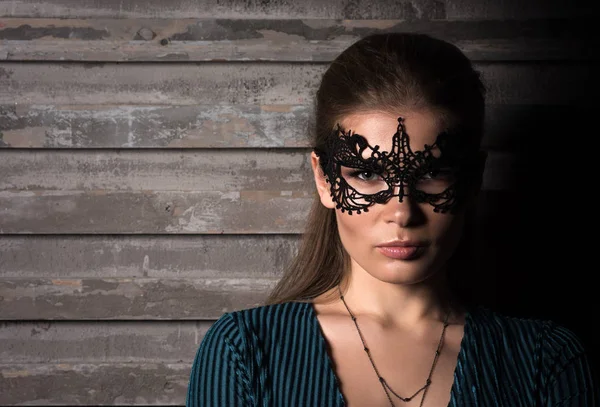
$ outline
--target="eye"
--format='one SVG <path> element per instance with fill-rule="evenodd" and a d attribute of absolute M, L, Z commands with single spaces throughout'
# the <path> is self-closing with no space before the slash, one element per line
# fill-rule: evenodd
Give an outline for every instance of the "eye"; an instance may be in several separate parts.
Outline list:
<path fill-rule="evenodd" d="M 374 181 L 381 177 L 380 176 L 380 175 L 372 171 L 364 170 L 360 170 L 362 171 L 355 171 L 349 174 L 353 178 L 357 178 L 361 180 L 366 182 L 370 181 Z"/>
<path fill-rule="evenodd" d="M 451 180 L 454 178 L 454 174 L 451 168 L 440 168 L 438 169 L 434 169 L 429 171 L 425 173 L 421 176 L 421 179 L 428 180 Z"/>

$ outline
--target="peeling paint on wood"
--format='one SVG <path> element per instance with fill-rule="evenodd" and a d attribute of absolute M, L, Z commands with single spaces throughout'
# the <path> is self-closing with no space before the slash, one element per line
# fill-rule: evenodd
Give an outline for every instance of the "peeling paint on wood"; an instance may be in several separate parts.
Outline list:
<path fill-rule="evenodd" d="M 164 278 L 278 278 L 297 252 L 301 235 L 184 235 L 148 236 L 42 235 L 10 236 L 0 235 L 0 256 L 2 263 L 0 278 L 44 278 L 53 279 L 137 277 Z"/>
<path fill-rule="evenodd" d="M 307 147 L 309 135 L 308 124 L 312 109 L 306 105 L 243 105 L 147 106 L 73 105 L 9 104 L 0 106 L 0 138 L 6 146 L 26 148 L 96 148 L 100 147 L 119 148 L 161 147 L 167 148 Z"/>
<path fill-rule="evenodd" d="M 100 151 L 49 151 L 45 153 L 34 153 L 18 150 L 5 150 L 0 165 L 0 190 L 17 190 L 30 191 L 49 190 L 64 191 L 71 190 L 124 191 L 176 191 L 180 192 L 213 191 L 268 190 L 277 191 L 276 196 L 282 191 L 309 191 L 314 184 L 308 151 L 230 150 L 181 151 L 171 150 L 166 152 L 141 150 L 112 153 Z"/>
<path fill-rule="evenodd" d="M 239 192 L 163 192 L 159 191 L 125 192 L 99 190 L 101 191 L 0 191 L 0 208 L 3 208 L 0 233 L 124 233 L 133 234 L 144 233 L 163 234 L 197 233 L 212 234 L 235 233 L 242 234 L 291 233 L 296 234 L 302 231 L 313 196 L 309 191 L 304 191 L 302 197 L 275 196 L 261 200 L 239 198 Z"/>
<path fill-rule="evenodd" d="M 58 285 L 55 280 L 37 279 L 14 279 L 2 278 L 0 282 L 0 320 L 97 319 L 216 319 L 225 312 L 261 305 L 278 279 L 257 278 L 241 279 L 153 279 L 147 278 L 73 279 L 71 284 L 65 284 L 63 279 Z"/>
<path fill-rule="evenodd" d="M 4 405 L 27 404 L 52 405 L 185 405 L 185 396 L 191 368 L 191 361 L 184 363 L 119 363 L 45 364 L 0 364 L 0 403 Z"/>
<path fill-rule="evenodd" d="M 88 63 L 34 64 L 0 63 L 0 104 L 44 104 L 51 103 L 80 104 L 126 104 L 163 105 L 167 102 L 176 105 L 241 104 L 295 104 L 310 105 L 325 66 L 286 64 L 245 64 L 242 70 L 234 64 L 225 63 L 203 64 L 185 64 L 175 63 L 166 65 L 158 63 L 130 64 L 92 64 Z"/>
<path fill-rule="evenodd" d="M 96 20 L 101 24 L 105 24 L 103 28 L 96 27 L 96 24 L 91 24 L 85 20 L 70 20 L 54 19 L 16 18 L 18 19 L 3 19 L 0 29 L 0 40 L 29 41 L 37 40 L 62 39 L 71 41 L 84 40 L 103 40 L 112 39 L 114 31 L 119 30 L 116 27 L 110 30 L 108 26 L 116 25 L 109 20 Z"/>
<path fill-rule="evenodd" d="M 5 59 L 15 61 L 183 61 L 261 61 L 330 62 L 347 47 L 362 37 L 372 34 L 390 32 L 423 32 L 454 43 L 472 60 L 584 60 L 592 57 L 593 28 L 590 20 L 491 20 L 483 24 L 477 20 L 462 21 L 388 20 L 216 19 L 54 19 L 15 18 L 3 20 L 0 36 L 7 54 Z"/>
<path fill-rule="evenodd" d="M 521 0 L 504 0 L 500 2 L 493 0 L 385 0 L 374 2 L 366 0 L 306 0 L 302 2 L 296 2 L 289 0 L 272 0 L 268 2 L 254 2 L 235 0 L 201 0 L 192 2 L 185 0 L 173 0 L 166 3 L 161 0 L 147 0 L 142 8 L 136 0 L 125 0 L 99 3 L 93 0 L 81 0 L 76 3 L 66 0 L 22 0 L 0 3 L 0 17 L 110 18 L 291 18 L 357 19 L 361 18 L 417 20 L 460 19 L 511 19 L 585 17 L 594 15 L 593 2 L 587 2 L 564 0 L 529 0 L 525 3 Z"/>
<path fill-rule="evenodd" d="M 405 20 L 426 19 L 445 19 L 445 8 L 446 0 L 401 0 L 372 2 L 368 0 L 333 0 L 325 2 L 321 0 L 307 0 L 300 2 L 289 0 L 271 0 L 267 2 L 230 0 L 202 0 L 198 1 L 176 0 L 166 3 L 161 0 L 145 1 L 143 7 L 135 0 L 104 1 L 101 5 L 92 0 L 81 0 L 76 3 L 65 0 L 21 0 L 17 2 L 0 3 L 0 17 L 43 17 L 76 18 L 102 17 L 117 18 L 248 18 L 308 18 L 353 19 L 361 18 L 378 19 L 392 18 Z"/>
<path fill-rule="evenodd" d="M 198 321 L 155 321 L 58 321 L 38 322 L 8 321 L 0 322 L 0 364 L 41 363 L 89 363 L 93 362 L 112 363 L 134 362 L 139 363 L 190 363 L 193 359 L 200 342 L 214 320 Z"/>
<path fill-rule="evenodd" d="M 0 104 L 131 104 L 164 105 L 166 101 L 175 105 L 239 104 L 254 105 L 274 104 L 311 105 L 322 74 L 327 67 L 317 64 L 265 64 L 247 63 L 242 70 L 235 64 L 225 63 L 203 64 L 185 64 L 175 63 L 167 65 L 158 63 L 130 64 L 102 64 L 94 65 L 77 63 L 53 64 L 33 64 L 0 62 Z M 475 68 L 480 71 L 488 89 L 487 102 L 491 104 L 585 104 L 582 100 L 582 93 L 594 83 L 595 70 L 592 64 L 476 64 Z"/>
<path fill-rule="evenodd" d="M 81 41 L 75 43 L 55 41 L 40 41 L 24 44 L 20 41 L 6 41 L 4 55 L 0 60 L 19 61 L 57 61 L 152 62 L 195 61 L 199 62 L 226 61 L 315 62 L 330 62 L 345 48 L 361 38 L 350 36 L 334 43 L 317 41 L 298 44 L 290 40 L 284 42 L 278 38 L 276 43 L 273 35 L 265 35 L 264 39 L 252 41 L 256 44 L 247 41 L 221 42 L 189 41 L 178 43 L 163 39 L 169 43 L 166 48 L 158 44 L 143 42 L 133 44 L 108 42 L 100 43 Z M 459 40 L 454 41 L 455 45 L 474 61 L 485 61 L 489 60 L 504 61 L 569 60 L 589 60 L 594 58 L 592 51 L 593 45 L 580 41 L 543 39 L 539 40 L 520 40 L 490 39 L 477 41 Z M 265 45 L 271 41 L 275 42 L 275 46 Z"/>

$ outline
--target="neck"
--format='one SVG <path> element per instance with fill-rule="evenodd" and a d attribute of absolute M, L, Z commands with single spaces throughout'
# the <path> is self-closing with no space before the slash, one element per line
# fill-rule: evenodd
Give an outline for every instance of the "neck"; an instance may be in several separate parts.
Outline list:
<path fill-rule="evenodd" d="M 363 315 L 377 321 L 383 326 L 398 326 L 413 327 L 435 321 L 444 321 L 450 309 L 450 304 L 453 303 L 451 293 L 447 290 L 443 273 L 438 273 L 437 277 L 429 278 L 426 283 L 407 284 L 391 283 L 372 278 L 351 277 L 342 281 L 339 288 L 347 305 L 355 316 Z"/>

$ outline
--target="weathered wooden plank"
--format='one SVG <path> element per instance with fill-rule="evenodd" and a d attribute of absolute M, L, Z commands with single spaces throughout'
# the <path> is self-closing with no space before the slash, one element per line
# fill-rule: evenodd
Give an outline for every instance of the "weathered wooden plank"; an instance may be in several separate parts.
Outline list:
<path fill-rule="evenodd" d="M 0 55 L 0 61 L 86 61 L 90 62 L 191 61 L 266 61 L 289 62 L 326 62 L 332 60 L 344 49 L 361 37 L 352 37 L 334 43 L 319 41 L 313 41 L 299 44 L 291 40 L 273 45 L 273 41 L 268 38 L 252 41 L 249 45 L 247 40 L 230 41 L 193 41 L 160 43 L 131 41 L 132 42 L 52 41 L 35 41 L 5 40 Z M 457 40 L 453 43 L 474 61 L 499 61 L 574 60 L 578 61 L 597 60 L 597 56 L 592 51 L 593 44 L 582 41 L 542 39 L 522 40 L 488 39 L 490 40 Z"/>
<path fill-rule="evenodd" d="M 162 105 L 166 103 L 184 105 L 207 104 L 309 104 L 310 96 L 318 84 L 324 67 L 319 65 L 247 63 L 241 68 L 238 64 L 224 63 L 190 64 L 186 63 L 95 64 L 79 63 L 45 64 L 3 63 L 0 67 L 0 103 L 15 103 L 118 104 Z"/>
<path fill-rule="evenodd" d="M 0 64 L 0 104 L 125 104 L 164 105 L 166 101 L 172 105 L 244 104 L 249 105 L 292 104 L 310 105 L 326 66 L 322 64 L 255 63 L 245 63 L 242 70 L 238 64 L 226 63 L 190 63 L 90 64 L 73 62 L 60 64 L 51 63 L 35 64 L 7 62 Z M 598 82 L 593 64 L 504 64 L 480 64 L 475 65 L 481 73 L 488 89 L 487 102 L 491 104 L 575 104 L 585 106 L 590 102 L 581 96 Z"/>
<path fill-rule="evenodd" d="M 342 19 L 371 18 L 375 19 L 390 18 L 411 20 L 418 19 L 444 19 L 445 1 L 421 0 L 386 0 L 373 3 L 366 0 L 336 0 L 325 2 L 318 0 L 309 0 L 298 2 L 287 0 L 274 0 L 267 3 L 254 1 L 229 0 L 225 2 L 221 0 L 203 0 L 191 2 L 184 0 L 176 0 L 166 3 L 161 0 L 146 0 L 142 8 L 136 0 L 107 0 L 99 4 L 91 0 L 82 0 L 76 3 L 65 0 L 23 0 L 16 2 L 0 3 L 0 16 L 23 17 L 94 18 L 102 17 L 115 18 L 285 18 L 289 17 L 300 18 L 329 18 Z"/>
<path fill-rule="evenodd" d="M 15 61 L 206 61 L 261 61 L 330 62 L 342 51 L 360 38 L 372 34 L 390 32 L 423 32 L 454 43 L 472 60 L 586 60 L 595 56 L 592 46 L 592 21 L 584 19 L 536 20 L 458 21 L 354 20 L 246 19 L 57 19 L 11 18 L 3 20 L 0 29 L 3 50 L 0 59 Z"/>
<path fill-rule="evenodd" d="M 150 233 L 154 234 L 171 233 L 237 234 L 294 233 L 301 231 L 312 200 L 312 193 L 308 191 L 280 191 L 276 190 L 258 191 L 198 192 L 169 192 L 147 191 L 133 192 L 101 191 L 0 191 L 0 233 L 98 233 Z"/>
<path fill-rule="evenodd" d="M 129 278 L 52 279 L 20 278 L 12 279 L 4 278 L 0 280 L 0 320 L 90 319 L 215 319 L 225 312 L 259 305 L 265 300 L 271 288 L 275 285 L 277 278 L 253 278 L 175 279 Z"/>
<path fill-rule="evenodd" d="M 73 364 L 63 363 L 41 364 L 0 364 L 0 404 L 5 405 L 34 404 L 39 405 L 164 405 L 185 405 L 185 399 L 191 366 L 191 361 L 184 363 L 89 363 Z"/>
<path fill-rule="evenodd" d="M 178 106 L 172 105 L 152 106 L 70 105 L 41 105 L 9 104 L 0 106 L 0 147 L 41 148 L 146 148 L 229 148 L 252 147 L 309 147 L 308 128 L 311 110 L 309 105 L 200 105 Z"/>
<path fill-rule="evenodd" d="M 591 1 L 547 0 L 504 0 L 500 2 L 493 0 L 382 0 L 375 2 L 367 0 L 333 0 L 325 2 L 321 0 L 306 0 L 298 3 L 288 0 L 273 0 L 266 2 L 231 0 L 225 2 L 220 0 L 206 0 L 190 2 L 185 0 L 174 0 L 167 2 L 160 0 L 145 1 L 143 7 L 135 0 L 106 0 L 101 3 L 91 0 L 81 0 L 75 3 L 68 0 L 21 0 L 0 2 L 0 16 L 5 17 L 106 18 L 291 18 L 356 19 L 360 18 L 379 19 L 425 20 L 454 19 L 494 19 L 513 18 L 517 19 L 540 18 L 586 17 L 594 14 Z"/>
<path fill-rule="evenodd" d="M 35 152 L 24 150 L 3 150 L 0 165 L 0 191 L 13 190 L 39 191 L 46 190 L 159 191 L 220 191 L 265 190 L 290 191 L 309 190 L 313 184 L 309 153 L 304 150 L 223 150 L 181 151 L 131 150 L 127 151 L 81 150 L 75 152 L 66 150 Z"/>
<path fill-rule="evenodd" d="M 204 321 L 59 321 L 37 322 L 10 321 L 0 322 L 0 363 L 10 364 L 29 363 L 89 363 L 93 362 L 112 363 L 134 362 L 139 363 L 166 363 L 191 362 L 202 338 L 214 320 Z"/>
<path fill-rule="evenodd" d="M 588 18 L 595 14 L 593 10 L 594 1 L 582 0 L 529 0 L 525 1 L 521 0 L 450 0 L 446 2 L 446 15 L 448 19 L 479 19 L 483 20 L 494 19 L 518 19 L 541 18 L 574 18 L 581 17 Z"/>
<path fill-rule="evenodd" d="M 12 236 L 0 235 L 0 278 L 109 278 L 113 277 L 185 278 L 279 278 L 283 269 L 297 252 L 300 235 L 182 235 L 156 236 L 32 235 Z"/>
<path fill-rule="evenodd" d="M 240 105 L 152 106 L 70 105 L 5 104 L 0 106 L 0 147 L 69 149 L 92 148 L 224 148 L 267 148 L 310 147 L 309 126 L 313 109 L 308 105 Z M 485 149 L 509 150 L 527 140 L 531 142 L 538 140 L 542 123 L 556 123 L 556 117 L 572 117 L 576 114 L 581 115 L 582 106 L 558 105 L 487 105 L 486 110 L 486 126 L 482 144 Z M 547 140 L 548 135 L 557 136 L 552 132 L 543 132 L 543 139 Z"/>

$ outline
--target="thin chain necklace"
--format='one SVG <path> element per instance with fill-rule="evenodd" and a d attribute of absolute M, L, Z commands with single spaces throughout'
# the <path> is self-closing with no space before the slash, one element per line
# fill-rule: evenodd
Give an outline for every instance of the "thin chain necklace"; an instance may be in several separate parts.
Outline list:
<path fill-rule="evenodd" d="M 348 311 L 355 325 L 366 353 L 370 361 L 392 407 L 394 407 L 393 401 L 389 393 L 390 392 L 404 402 L 408 402 L 415 398 L 419 393 L 424 392 L 419 406 L 422 407 L 427 391 L 432 381 L 431 380 L 432 374 L 439 357 L 444 340 L 446 329 L 449 324 L 448 322 L 451 306 L 446 314 L 443 324 L 443 328 L 435 354 L 434 359 L 427 378 L 426 383 L 411 396 L 409 397 L 403 397 L 398 394 L 391 388 L 380 374 L 373 361 L 370 351 L 365 342 L 361 331 L 356 320 L 356 317 L 353 315 L 345 301 L 341 291 L 340 285 L 338 283 L 338 290 L 340 294 L 340 298 Z"/>

